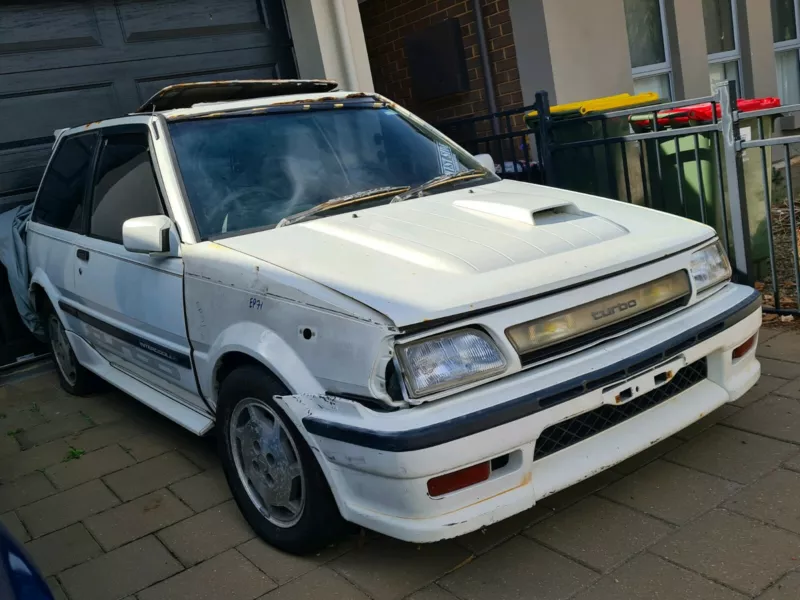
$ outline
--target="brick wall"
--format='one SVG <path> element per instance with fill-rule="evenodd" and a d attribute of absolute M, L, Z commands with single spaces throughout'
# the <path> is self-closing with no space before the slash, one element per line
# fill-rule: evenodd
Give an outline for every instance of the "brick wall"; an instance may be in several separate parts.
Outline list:
<path fill-rule="evenodd" d="M 392 99 L 432 123 L 448 119 L 488 113 L 484 90 L 484 82 L 474 17 L 471 0 L 367 0 L 360 5 L 360 9 L 373 78 L 376 91 Z M 408 34 L 449 18 L 458 18 L 461 25 L 470 91 L 424 102 L 414 99 L 405 52 L 405 38 Z M 508 4 L 508 0 L 481 0 L 484 14 L 484 25 L 493 73 L 498 111 L 523 106 Z"/>

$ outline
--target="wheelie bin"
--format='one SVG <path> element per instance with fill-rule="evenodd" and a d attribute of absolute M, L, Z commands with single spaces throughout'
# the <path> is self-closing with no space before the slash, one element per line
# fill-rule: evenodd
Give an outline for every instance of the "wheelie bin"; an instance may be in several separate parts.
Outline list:
<path fill-rule="evenodd" d="M 556 181 L 548 183 L 565 189 L 617 199 L 625 199 L 622 152 L 627 150 L 623 144 L 598 144 L 557 150 L 552 152 L 552 171 Z M 657 103 L 660 99 L 656 93 L 646 93 L 635 95 L 625 93 L 618 95 L 554 106 L 550 108 L 552 141 L 557 144 L 617 137 L 628 134 L 631 128 L 626 117 L 587 119 L 585 117 L 600 113 Z M 537 110 L 526 114 L 526 124 L 538 134 L 539 126 L 539 116 Z"/>
<path fill-rule="evenodd" d="M 645 145 L 647 168 L 653 207 L 709 224 L 721 234 L 726 227 L 730 232 L 730 223 L 723 223 L 722 199 L 719 187 L 719 164 L 714 153 L 712 132 L 646 141 Z M 765 150 L 768 178 L 766 191 L 763 186 L 761 149 L 753 148 L 744 150 L 742 158 L 745 185 L 743 191 L 747 203 L 751 250 L 751 258 L 758 272 L 762 270 L 769 256 L 766 222 L 767 195 L 771 195 L 772 172 L 771 150 L 768 146 Z M 762 129 L 759 133 L 758 118 L 747 118 L 747 112 L 780 106 L 779 98 L 768 97 L 755 99 L 738 99 L 737 106 L 740 116 L 739 123 L 742 139 L 768 138 L 772 135 L 775 117 L 762 117 Z M 712 103 L 704 103 L 676 109 L 658 112 L 656 119 L 658 130 L 675 129 L 712 122 Z M 653 127 L 652 117 L 632 117 L 631 126 L 637 132 L 651 131 Z M 721 119 L 721 108 L 716 104 L 717 119 Z M 723 172 L 722 183 L 726 181 Z"/>

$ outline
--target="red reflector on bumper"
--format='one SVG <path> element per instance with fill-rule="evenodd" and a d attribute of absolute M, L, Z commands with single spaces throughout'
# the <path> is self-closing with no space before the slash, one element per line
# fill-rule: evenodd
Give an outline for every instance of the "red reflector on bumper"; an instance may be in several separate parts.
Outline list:
<path fill-rule="evenodd" d="M 430 479 L 427 484 L 429 494 L 433 497 L 441 496 L 470 486 L 487 480 L 491 473 L 490 462 L 486 462 Z"/>
<path fill-rule="evenodd" d="M 732 351 L 732 358 L 737 359 L 743 356 L 752 349 L 756 341 L 757 333 Z"/>

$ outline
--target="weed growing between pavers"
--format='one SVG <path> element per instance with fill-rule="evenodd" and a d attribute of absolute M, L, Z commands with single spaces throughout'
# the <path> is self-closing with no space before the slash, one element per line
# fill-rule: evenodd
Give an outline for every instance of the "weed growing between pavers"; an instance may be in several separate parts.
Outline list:
<path fill-rule="evenodd" d="M 67 453 L 62 462 L 68 462 L 72 460 L 76 460 L 81 458 L 86 452 L 85 450 L 76 448 L 71 446 L 70 445 L 70 449 Z"/>

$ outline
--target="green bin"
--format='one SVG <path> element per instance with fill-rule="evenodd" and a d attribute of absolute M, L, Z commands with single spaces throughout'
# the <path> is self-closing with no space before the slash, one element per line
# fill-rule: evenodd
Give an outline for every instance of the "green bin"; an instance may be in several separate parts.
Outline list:
<path fill-rule="evenodd" d="M 623 164 L 620 144 L 609 146 L 597 145 L 557 150 L 553 153 L 552 170 L 557 186 L 574 191 L 622 200 L 625 196 Z M 647 93 L 634 96 L 625 94 L 551 107 L 551 129 L 552 141 L 557 144 L 626 136 L 630 131 L 627 117 L 622 117 L 587 120 L 579 118 L 590 114 L 652 104 L 659 101 L 657 94 Z M 538 133 L 539 121 L 538 115 L 535 111 L 526 115 L 527 125 Z"/>
<path fill-rule="evenodd" d="M 767 200 L 764 188 L 763 180 L 761 148 L 746 148 L 742 154 L 742 162 L 745 183 L 743 192 L 747 200 L 748 217 L 751 240 L 751 258 L 756 278 L 761 279 L 769 272 L 769 240 L 767 228 Z M 758 118 L 747 118 L 746 113 L 742 113 L 740 120 L 740 131 L 743 138 L 759 139 Z M 767 194 L 771 206 L 772 198 L 772 147 L 766 145 L 764 149 L 765 153 L 767 180 Z M 763 133 L 764 139 L 772 136 L 776 117 L 762 118 Z"/>
<path fill-rule="evenodd" d="M 723 223 L 722 199 L 720 195 L 718 171 L 719 165 L 714 154 L 712 133 L 696 134 L 697 145 L 695 150 L 695 135 L 658 140 L 648 140 L 645 144 L 647 172 L 653 208 L 706 223 L 715 228 L 720 236 L 726 228 L 730 236 L 730 214 L 727 223 Z M 770 255 L 766 224 L 766 203 L 762 172 L 761 150 L 757 148 L 743 150 L 742 161 L 745 185 L 742 191 L 747 201 L 751 257 L 757 277 L 764 273 Z M 776 105 L 779 101 L 773 97 L 754 100 L 739 100 L 740 119 L 739 124 L 742 137 L 746 139 L 759 139 L 758 118 L 747 118 L 746 112 Z M 711 121 L 709 102 L 707 118 L 700 118 L 695 106 L 673 111 L 661 111 L 658 120 L 659 129 L 675 129 Z M 633 118 L 631 124 L 635 131 L 652 130 L 652 121 Z M 771 162 L 771 150 L 768 146 L 765 150 L 768 169 L 767 194 L 771 194 L 772 175 Z M 774 118 L 763 118 L 763 136 L 768 139 L 773 133 Z M 683 204 L 678 190 L 682 177 Z M 701 210 L 701 198 L 705 198 L 704 211 Z M 722 184 L 727 185 L 723 170 Z M 680 158 L 680 172 L 677 166 Z M 678 114 L 682 119 L 675 119 Z"/>
<path fill-rule="evenodd" d="M 721 198 L 719 194 L 718 177 L 718 166 L 714 154 L 713 143 L 711 134 L 698 134 L 696 149 L 694 136 L 646 140 L 644 144 L 648 195 L 652 208 L 706 223 L 721 232 L 722 228 Z M 651 126 L 639 124 L 632 120 L 634 131 L 651 130 Z M 661 119 L 658 126 L 660 131 L 679 128 L 669 125 L 661 127 Z M 681 202 L 680 188 L 683 190 L 683 202 Z"/>

